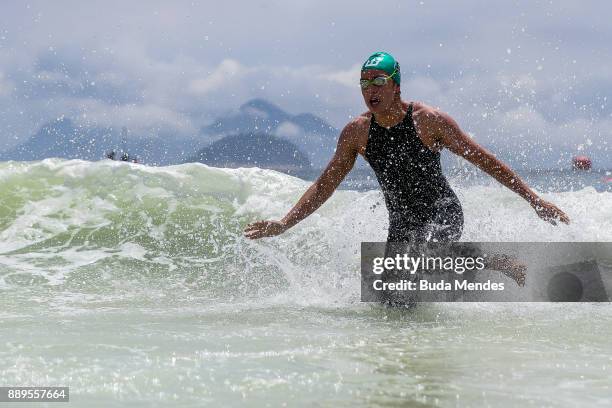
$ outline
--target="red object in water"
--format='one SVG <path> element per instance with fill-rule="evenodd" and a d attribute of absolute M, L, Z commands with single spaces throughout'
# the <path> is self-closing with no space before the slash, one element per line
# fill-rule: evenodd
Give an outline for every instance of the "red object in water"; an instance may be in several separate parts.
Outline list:
<path fill-rule="evenodd" d="M 583 156 L 575 156 L 572 161 L 573 165 L 573 168 L 577 170 L 590 170 L 592 165 L 591 159 L 589 157 L 585 156 L 581 155 Z"/>

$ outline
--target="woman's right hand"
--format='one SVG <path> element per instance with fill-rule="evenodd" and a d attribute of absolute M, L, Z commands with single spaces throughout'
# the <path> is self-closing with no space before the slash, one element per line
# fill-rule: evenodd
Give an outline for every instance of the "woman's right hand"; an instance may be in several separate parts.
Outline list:
<path fill-rule="evenodd" d="M 264 237 L 270 237 L 274 236 L 279 235 L 286 231 L 288 228 L 285 224 L 280 221 L 276 221 L 272 220 L 265 221 L 261 220 L 250 224 L 245 228 L 244 232 L 244 236 L 250 239 L 256 239 Z"/>

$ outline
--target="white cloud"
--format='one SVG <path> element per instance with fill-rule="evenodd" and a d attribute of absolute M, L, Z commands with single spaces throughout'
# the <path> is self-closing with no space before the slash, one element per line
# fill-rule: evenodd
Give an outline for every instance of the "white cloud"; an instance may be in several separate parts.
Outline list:
<path fill-rule="evenodd" d="M 189 85 L 189 90 L 195 94 L 201 95 L 205 95 L 224 86 L 226 86 L 232 82 L 241 80 L 250 70 L 243 66 L 238 62 L 231 59 L 226 59 L 221 62 L 215 70 L 205 77 L 192 80 Z"/>
<path fill-rule="evenodd" d="M 527 127 L 534 129 L 543 130 L 547 129 L 548 123 L 541 114 L 527 106 L 523 105 L 504 113 L 503 114 L 502 121 L 505 125 L 522 128 Z"/>
<path fill-rule="evenodd" d="M 124 105 L 120 106 L 107 104 L 93 100 L 81 100 L 77 101 L 72 101 L 72 104 L 81 107 L 81 112 L 74 119 L 80 124 L 87 126 L 126 127 L 135 133 L 143 135 L 152 134 L 157 134 L 160 130 L 173 131 L 178 136 L 192 135 L 196 131 L 191 120 L 187 117 L 179 113 L 165 107 L 151 104 L 137 105 Z"/>
<path fill-rule="evenodd" d="M 5 77 L 4 73 L 0 70 L 0 97 L 5 96 L 9 96 L 11 93 L 12 89 L 12 85 Z"/>
<path fill-rule="evenodd" d="M 351 88 L 358 88 L 359 83 L 361 64 L 354 64 L 350 69 L 346 70 L 341 70 L 333 72 L 320 74 L 318 77 L 321 79 L 331 81 L 345 86 Z"/>
<path fill-rule="evenodd" d="M 442 94 L 442 88 L 438 81 L 429 77 L 417 76 L 419 77 L 410 77 L 403 81 L 402 88 L 406 91 L 417 99 L 436 101 L 439 100 Z"/>

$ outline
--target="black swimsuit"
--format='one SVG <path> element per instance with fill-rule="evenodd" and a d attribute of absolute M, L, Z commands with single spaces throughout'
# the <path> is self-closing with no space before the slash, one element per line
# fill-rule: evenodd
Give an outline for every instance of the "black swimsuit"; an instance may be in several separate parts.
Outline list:
<path fill-rule="evenodd" d="M 381 186 L 389 215 L 389 223 L 388 242 L 406 241 L 411 242 L 425 242 L 429 241 L 442 242 L 456 241 L 460 238 L 463 227 L 463 214 L 460 202 L 442 173 L 439 152 L 435 152 L 424 145 L 418 136 L 412 118 L 413 105 L 411 103 L 402 122 L 388 129 L 379 125 L 372 116 L 365 153 L 365 157 L 373 169 Z"/>

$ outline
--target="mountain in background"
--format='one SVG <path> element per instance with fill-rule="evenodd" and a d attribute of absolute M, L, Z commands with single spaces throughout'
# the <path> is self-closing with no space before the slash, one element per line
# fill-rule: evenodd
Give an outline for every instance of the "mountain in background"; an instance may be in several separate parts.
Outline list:
<path fill-rule="evenodd" d="M 314 168 L 322 168 L 328 163 L 332 156 L 337 143 L 338 130 L 319 117 L 308 113 L 293 115 L 286 112 L 277 106 L 263 99 L 253 99 L 242 105 L 237 112 L 218 118 L 209 125 L 201 129 L 200 133 L 208 138 L 214 139 L 233 134 L 247 134 L 264 133 L 274 135 L 281 139 L 291 142 L 307 155 Z"/>
<path fill-rule="evenodd" d="M 150 165 L 167 165 L 183 163 L 189 159 L 194 159 L 194 155 L 203 148 L 230 135 L 268 134 L 289 142 L 304 154 L 313 169 L 320 169 L 325 167 L 333 155 L 339 132 L 324 120 L 314 115 L 307 113 L 292 115 L 264 99 L 253 99 L 242 105 L 236 112 L 218 117 L 209 125 L 202 128 L 197 134 L 181 138 L 165 130 L 154 135 L 139 134 L 115 127 L 83 126 L 64 116 L 47 122 L 33 135 L 19 146 L 0 152 L 0 161 L 15 160 L 40 160 L 50 157 L 90 160 L 101 160 L 111 150 L 117 152 L 118 158 L 124 152 L 137 157 L 139 162 Z M 534 141 L 520 140 L 510 149 L 503 140 L 493 138 L 482 145 L 495 153 L 514 169 L 526 169 L 543 168 L 542 163 L 556 163 L 556 168 L 571 168 L 571 158 L 578 153 L 587 154 L 592 158 L 594 168 L 601 168 L 600 163 L 607 163 L 607 146 L 595 146 L 587 151 L 579 151 L 567 143 L 557 149 L 552 149 L 545 144 Z M 467 162 L 445 151 L 442 156 L 442 162 L 447 167 L 466 168 Z M 355 167 L 359 168 L 368 167 L 363 158 L 358 158 Z M 240 165 L 249 166 L 253 163 L 247 160 Z M 236 146 L 238 155 L 241 146 Z"/>
<path fill-rule="evenodd" d="M 155 165 L 167 165 L 182 162 L 204 144 L 203 140 L 187 139 L 177 139 L 172 135 L 160 135 L 155 137 L 129 134 L 128 130 L 103 127 L 86 127 L 75 125 L 71 119 L 64 117 L 45 123 L 37 132 L 24 143 L 4 152 L 0 152 L 0 161 L 13 160 L 31 161 L 54 157 L 70 159 L 97 160 L 104 158 L 109 151 L 114 150 L 119 157 L 122 152 L 127 152 L 131 155 L 137 157 L 140 162 Z"/>
<path fill-rule="evenodd" d="M 86 128 L 76 127 L 70 119 L 63 117 L 47 123 L 41 127 L 39 131 L 22 144 L 0 154 L 1 160 L 38 160 L 50 157 L 59 157 L 71 159 L 80 158 L 78 159 L 92 160 L 99 159 L 105 149 L 112 145 L 113 135 L 111 129 L 99 128 Z"/>
<path fill-rule="evenodd" d="M 253 165 L 275 168 L 297 168 L 324 167 L 334 153 L 338 131 L 322 119 L 309 113 L 294 115 L 287 113 L 275 105 L 262 99 L 254 99 L 242 105 L 236 113 L 217 118 L 212 124 L 203 128 L 199 134 L 186 138 L 179 138 L 169 133 L 153 136 L 130 133 L 127 129 L 104 127 L 88 127 L 77 125 L 69 118 L 63 117 L 47 122 L 32 136 L 22 144 L 0 153 L 0 161 L 13 160 L 40 160 L 51 157 L 71 159 L 100 160 L 113 149 L 119 157 L 123 151 L 137 157 L 139 162 L 154 165 L 165 165 L 182 163 L 191 159 L 198 161 L 205 156 L 198 156 L 206 146 L 217 149 L 221 146 L 213 144 L 228 136 L 239 135 L 237 139 L 226 139 L 224 143 L 232 144 L 234 140 L 241 140 L 245 147 L 233 145 L 236 154 L 234 164 L 246 166 Z M 254 152 L 258 141 L 263 143 L 264 152 L 259 156 Z M 239 161 L 238 158 L 260 157 L 257 165 L 251 160 Z M 287 161 L 292 154 L 295 160 L 292 165 Z M 281 154 L 275 161 L 273 153 Z M 206 155 L 206 160 L 210 162 L 212 157 Z M 264 139 L 264 134 L 272 137 Z M 254 139 L 248 140 L 250 134 Z"/>
<path fill-rule="evenodd" d="M 261 133 L 246 133 L 227 136 L 198 151 L 189 161 L 195 161 L 217 167 L 227 167 L 231 168 L 242 167 L 256 167 L 272 169 L 291 174 L 298 175 L 312 170 L 308 157 L 303 153 L 292 143 L 272 135 Z"/>

